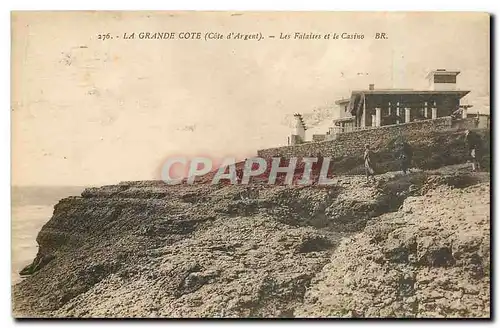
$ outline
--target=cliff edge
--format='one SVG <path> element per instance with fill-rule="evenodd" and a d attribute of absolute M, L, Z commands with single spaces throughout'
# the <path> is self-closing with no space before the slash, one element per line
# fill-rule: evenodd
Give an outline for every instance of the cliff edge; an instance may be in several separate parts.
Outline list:
<path fill-rule="evenodd" d="M 22 271 L 27 278 L 13 287 L 13 312 L 16 317 L 370 317 L 489 317 L 490 244 L 489 215 L 490 202 L 489 173 L 471 173 L 467 165 L 453 165 L 430 171 L 415 171 L 408 175 L 392 172 L 379 175 L 376 184 L 368 184 L 362 176 L 338 176 L 333 185 L 308 187 L 256 185 L 257 193 L 247 197 L 245 186 L 199 184 L 170 186 L 155 181 L 129 182 L 85 190 L 81 196 L 63 199 L 55 206 L 53 216 L 37 236 L 39 251 L 32 264 Z"/>

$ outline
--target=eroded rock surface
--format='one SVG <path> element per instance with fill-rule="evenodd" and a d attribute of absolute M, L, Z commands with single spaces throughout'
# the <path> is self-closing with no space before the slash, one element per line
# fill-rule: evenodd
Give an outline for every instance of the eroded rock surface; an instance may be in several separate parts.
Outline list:
<path fill-rule="evenodd" d="M 23 270 L 29 277 L 13 287 L 13 307 L 16 316 L 83 317 L 249 317 L 402 316 L 406 317 L 461 316 L 483 317 L 489 314 L 489 173 L 468 173 L 468 167 L 459 165 L 431 171 L 418 171 L 406 176 L 390 172 L 379 176 L 377 184 L 368 184 L 362 176 L 337 176 L 334 185 L 301 187 L 257 185 L 258 196 L 242 199 L 246 187 L 208 184 L 169 186 L 154 181 L 130 182 L 85 190 L 81 197 L 70 197 L 59 202 L 50 221 L 43 227 L 38 236 L 39 252 L 33 264 Z"/>
<path fill-rule="evenodd" d="M 305 297 L 304 305 L 294 313 L 298 316 L 402 317 L 489 317 L 490 283 L 489 183 L 482 183 L 462 189 L 452 189 L 448 186 L 442 186 L 430 191 L 424 196 L 406 198 L 401 211 L 383 215 L 376 220 L 370 222 L 362 232 L 345 239 L 332 255 L 331 260 L 314 279 Z"/>

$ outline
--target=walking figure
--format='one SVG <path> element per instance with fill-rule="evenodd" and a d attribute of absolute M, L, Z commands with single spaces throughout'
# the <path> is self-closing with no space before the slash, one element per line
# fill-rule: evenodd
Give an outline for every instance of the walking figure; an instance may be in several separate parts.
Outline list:
<path fill-rule="evenodd" d="M 472 161 L 472 171 L 475 172 L 480 170 L 480 164 L 479 159 L 481 159 L 481 148 L 482 144 L 481 137 L 475 132 L 467 129 L 465 132 L 465 139 L 467 147 L 468 150 Z"/>
<path fill-rule="evenodd" d="M 404 140 L 400 142 L 398 153 L 398 158 L 400 162 L 400 167 L 404 174 L 405 174 L 409 173 L 411 165 L 413 152 L 411 146 Z"/>
<path fill-rule="evenodd" d="M 373 157 L 373 153 L 370 149 L 370 147 L 367 143 L 365 146 L 364 160 L 365 164 L 365 170 L 366 176 L 368 181 L 370 181 L 370 177 L 374 182 L 376 181 L 374 176 L 375 174 L 374 162 Z"/>

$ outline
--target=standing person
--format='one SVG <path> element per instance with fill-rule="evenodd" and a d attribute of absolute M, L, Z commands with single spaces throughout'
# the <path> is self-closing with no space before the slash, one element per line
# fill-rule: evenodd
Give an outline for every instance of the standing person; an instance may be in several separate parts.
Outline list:
<path fill-rule="evenodd" d="M 323 157 L 321 153 L 319 151 L 316 156 L 317 160 L 316 165 L 316 170 L 318 173 L 322 169 L 323 161 Z"/>
<path fill-rule="evenodd" d="M 400 167 L 404 174 L 407 174 L 410 170 L 412 160 L 412 156 L 413 152 L 411 147 L 406 141 L 402 141 L 399 147 L 398 156 L 398 158 L 400 162 Z"/>
<path fill-rule="evenodd" d="M 364 160 L 365 164 L 365 170 L 366 176 L 368 181 L 370 181 L 370 176 L 374 182 L 375 181 L 376 181 L 374 176 L 375 174 L 374 161 L 373 157 L 373 153 L 370 149 L 370 147 L 367 143 L 365 146 Z"/>
<path fill-rule="evenodd" d="M 481 137 L 475 132 L 467 129 L 465 132 L 465 139 L 467 147 L 468 150 L 472 160 L 472 171 L 475 172 L 479 170 L 480 170 L 480 166 L 479 159 L 481 158 L 480 154 L 481 150 L 481 143 L 482 145 Z"/>

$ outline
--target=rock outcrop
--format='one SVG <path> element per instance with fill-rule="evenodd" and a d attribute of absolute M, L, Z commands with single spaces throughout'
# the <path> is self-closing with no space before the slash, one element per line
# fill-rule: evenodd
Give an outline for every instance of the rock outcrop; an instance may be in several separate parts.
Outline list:
<path fill-rule="evenodd" d="M 379 176 L 376 184 L 368 184 L 362 176 L 339 176 L 331 186 L 270 186 L 262 183 L 253 187 L 259 192 L 247 199 L 245 186 L 199 184 L 170 186 L 155 181 L 129 182 L 85 190 L 81 196 L 63 199 L 55 206 L 53 216 L 38 234 L 39 252 L 32 264 L 22 271 L 29 277 L 13 287 L 13 312 L 18 317 L 269 317 L 383 316 L 410 317 L 459 316 L 482 317 L 489 315 L 489 173 L 471 174 L 464 165 L 430 171 L 417 171 L 405 176 L 391 171 Z"/>
<path fill-rule="evenodd" d="M 400 211 L 383 215 L 375 221 L 370 222 L 362 232 L 344 240 L 332 256 L 330 261 L 311 283 L 312 287 L 306 294 L 304 304 L 295 314 L 299 316 L 396 317 L 489 317 L 490 295 L 490 245 L 489 222 L 489 183 L 484 183 L 461 189 L 452 189 L 448 186 L 441 186 L 423 196 L 406 198 Z"/>

